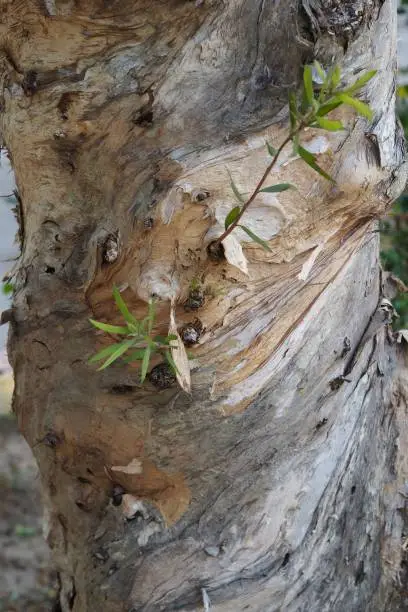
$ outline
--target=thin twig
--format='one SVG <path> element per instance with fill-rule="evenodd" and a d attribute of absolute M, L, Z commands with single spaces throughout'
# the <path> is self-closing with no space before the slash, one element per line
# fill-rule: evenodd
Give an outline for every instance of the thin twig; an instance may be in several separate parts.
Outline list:
<path fill-rule="evenodd" d="M 299 125 L 295 130 L 291 131 L 278 148 L 272 160 L 266 169 L 263 175 L 249 199 L 244 203 L 241 210 L 236 218 L 226 230 L 221 235 L 215 242 L 215 244 L 220 244 L 238 225 L 244 213 L 252 203 L 262 188 L 265 182 L 276 163 L 284 147 L 298 135 L 308 123 L 309 116 L 305 116 L 303 120 L 300 121 Z"/>

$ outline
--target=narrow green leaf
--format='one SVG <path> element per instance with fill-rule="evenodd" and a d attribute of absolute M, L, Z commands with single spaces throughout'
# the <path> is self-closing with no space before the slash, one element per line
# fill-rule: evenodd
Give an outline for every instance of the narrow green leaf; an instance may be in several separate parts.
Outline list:
<path fill-rule="evenodd" d="M 332 71 L 331 70 L 330 80 L 330 84 L 333 90 L 337 87 L 340 82 L 341 78 L 341 70 L 339 65 L 335 65 Z"/>
<path fill-rule="evenodd" d="M 341 121 L 335 120 L 330 120 L 325 117 L 316 117 L 316 122 L 320 128 L 330 131 L 337 131 L 345 129 Z"/>
<path fill-rule="evenodd" d="M 143 359 L 145 352 L 145 348 L 141 349 L 139 349 L 130 353 L 125 358 L 124 356 L 124 361 L 127 363 L 144 360 Z"/>
<path fill-rule="evenodd" d="M 344 93 L 339 93 L 338 98 L 345 104 L 352 107 L 356 110 L 358 114 L 363 116 L 370 120 L 372 119 L 373 113 L 369 106 L 363 102 Z"/>
<path fill-rule="evenodd" d="M 134 336 L 141 335 L 141 326 L 139 321 L 137 321 L 136 324 L 130 323 L 129 321 L 128 326 L 128 332 L 132 335 Z"/>
<path fill-rule="evenodd" d="M 322 83 L 326 78 L 326 73 L 321 64 L 316 60 L 314 60 L 313 64 L 317 74 L 320 78 Z"/>
<path fill-rule="evenodd" d="M 234 195 L 239 202 L 244 203 L 245 201 L 245 199 L 238 189 L 234 181 L 233 180 L 231 173 L 229 171 L 230 182 L 231 188 L 234 194 Z"/>
<path fill-rule="evenodd" d="M 289 189 L 296 189 L 296 188 L 293 184 L 287 183 L 282 183 L 260 189 L 260 192 L 273 193 L 277 193 L 285 191 Z"/>
<path fill-rule="evenodd" d="M 330 175 L 325 172 L 316 162 L 316 156 L 301 146 L 299 144 L 297 151 L 302 159 L 313 169 L 326 179 L 333 183 L 335 182 Z"/>
<path fill-rule="evenodd" d="M 247 234 L 252 240 L 260 245 L 266 250 L 270 251 L 271 253 L 271 250 L 267 243 L 254 233 L 245 226 L 241 225 L 239 225 L 240 228 L 247 233 Z"/>
<path fill-rule="evenodd" d="M 310 107 L 313 103 L 314 97 L 313 87 L 312 74 L 312 69 L 310 65 L 305 65 L 303 73 L 303 77 L 305 97 Z"/>
<path fill-rule="evenodd" d="M 266 145 L 267 149 L 268 152 L 271 157 L 275 157 L 275 156 L 278 152 L 278 150 L 273 147 L 268 141 L 266 141 Z"/>
<path fill-rule="evenodd" d="M 153 337 L 153 341 L 159 344 L 168 345 L 169 345 L 171 341 L 174 341 L 178 339 L 177 335 L 171 334 L 167 336 L 159 335 Z"/>
<path fill-rule="evenodd" d="M 228 214 L 225 219 L 225 230 L 227 230 L 230 225 L 236 220 L 239 215 L 242 209 L 238 206 L 232 209 Z"/>
<path fill-rule="evenodd" d="M 297 120 L 297 107 L 296 96 L 293 92 L 289 92 L 289 106 L 290 120 L 291 130 L 292 132 L 296 130 Z"/>
<path fill-rule="evenodd" d="M 151 344 L 148 344 L 148 345 L 145 349 L 142 361 L 141 370 L 141 383 L 143 383 L 146 377 L 149 365 L 152 349 Z"/>
<path fill-rule="evenodd" d="M 166 351 L 164 355 L 170 367 L 170 368 L 173 372 L 173 373 L 177 375 L 179 372 L 172 356 L 170 351 Z"/>
<path fill-rule="evenodd" d="M 91 324 L 98 329 L 99 329 L 108 333 L 115 334 L 128 334 L 128 330 L 129 331 L 127 327 L 118 326 L 114 325 L 106 324 L 102 322 L 91 319 L 90 320 Z"/>
<path fill-rule="evenodd" d="M 118 308 L 122 314 L 124 318 L 128 323 L 131 323 L 136 326 L 138 322 L 135 318 L 130 312 L 120 293 L 118 288 L 115 285 L 113 288 L 113 294 L 115 302 Z"/>
<path fill-rule="evenodd" d="M 359 78 L 348 88 L 343 91 L 346 93 L 353 93 L 359 90 L 376 75 L 377 71 L 378 70 L 372 70 L 370 71 L 369 71 L 364 74 Z"/>
<path fill-rule="evenodd" d="M 326 103 L 320 106 L 316 113 L 317 116 L 321 117 L 326 115 L 332 111 L 333 110 L 339 107 L 343 102 L 339 100 L 337 100 L 334 96 L 333 100 Z"/>
<path fill-rule="evenodd" d="M 111 354 L 111 355 L 99 369 L 98 367 L 98 371 L 105 369 L 126 352 L 130 347 L 132 345 L 132 341 L 125 341 L 121 343 L 120 344 L 120 345 L 115 352 Z"/>
<path fill-rule="evenodd" d="M 94 355 L 89 359 L 89 363 L 94 363 L 103 359 L 104 359 L 117 351 L 117 349 L 123 344 L 121 341 L 120 343 L 116 343 L 108 346 L 103 349 Z"/>
<path fill-rule="evenodd" d="M 150 337 L 154 323 L 155 317 L 155 305 L 154 300 L 150 299 L 149 301 L 148 310 L 148 314 L 146 318 L 144 319 L 143 324 L 143 329 L 147 328 L 147 332 Z"/>
<path fill-rule="evenodd" d="M 329 69 L 326 73 L 322 84 L 320 89 L 319 96 L 319 102 L 321 103 L 326 101 L 327 100 L 327 96 L 332 86 L 331 84 L 332 82 L 333 69 Z"/>

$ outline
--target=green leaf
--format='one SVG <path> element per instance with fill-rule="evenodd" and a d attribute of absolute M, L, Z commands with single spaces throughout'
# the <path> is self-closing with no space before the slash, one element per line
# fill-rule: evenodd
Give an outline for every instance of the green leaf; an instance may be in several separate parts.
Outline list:
<path fill-rule="evenodd" d="M 164 355 L 170 367 L 170 368 L 173 372 L 173 373 L 177 375 L 179 372 L 172 356 L 170 351 L 166 351 Z"/>
<path fill-rule="evenodd" d="M 308 165 L 322 176 L 328 180 L 333 183 L 335 182 L 330 175 L 325 172 L 316 162 L 316 156 L 301 146 L 299 144 L 297 151 L 300 156 Z"/>
<path fill-rule="evenodd" d="M 244 203 L 245 201 L 245 199 L 238 189 L 232 178 L 232 176 L 230 172 L 229 171 L 230 180 L 230 184 L 233 192 L 236 198 L 239 202 Z"/>
<path fill-rule="evenodd" d="M 137 321 L 136 324 L 130 323 L 128 323 L 128 333 L 133 336 L 137 336 L 142 335 L 141 328 L 141 322 Z"/>
<path fill-rule="evenodd" d="M 171 334 L 167 336 L 159 335 L 153 337 L 153 341 L 159 344 L 168 345 L 169 345 L 171 341 L 174 341 L 178 339 L 177 335 Z"/>
<path fill-rule="evenodd" d="M 267 149 L 268 152 L 271 157 L 275 157 L 277 155 L 278 151 L 278 150 L 273 147 L 268 141 L 266 141 L 266 145 Z"/>
<path fill-rule="evenodd" d="M 347 93 L 351 93 L 355 92 L 360 89 L 376 75 L 377 71 L 378 70 L 372 70 L 367 72 L 359 78 L 348 88 L 343 91 Z"/>
<path fill-rule="evenodd" d="M 334 96 L 333 101 L 329 102 L 326 103 L 320 106 L 316 113 L 317 116 L 321 117 L 326 115 L 333 110 L 339 107 L 343 102 L 339 100 L 337 100 Z"/>
<path fill-rule="evenodd" d="M 148 314 L 145 318 L 142 323 L 142 326 L 143 330 L 147 330 L 148 335 L 150 336 L 151 334 L 154 323 L 155 317 L 155 305 L 154 300 L 150 299 L 149 301 L 148 310 Z"/>
<path fill-rule="evenodd" d="M 315 59 L 313 63 L 318 76 L 319 76 L 323 83 L 326 78 L 326 73 L 321 64 L 316 60 Z"/>
<path fill-rule="evenodd" d="M 121 343 L 120 344 L 120 345 L 115 352 L 111 354 L 111 355 L 99 369 L 98 367 L 98 371 L 105 369 L 121 356 L 129 349 L 132 344 L 133 341 L 125 341 Z"/>
<path fill-rule="evenodd" d="M 137 326 L 137 321 L 133 315 L 130 312 L 120 293 L 118 288 L 115 285 L 113 288 L 113 294 L 115 302 L 118 308 L 127 322 Z"/>
<path fill-rule="evenodd" d="M 260 192 L 273 193 L 277 193 L 285 191 L 289 189 L 296 189 L 296 188 L 293 184 L 287 183 L 282 183 L 260 189 Z"/>
<path fill-rule="evenodd" d="M 335 120 L 330 120 L 324 117 L 316 117 L 316 122 L 320 128 L 330 131 L 337 131 L 345 129 L 341 121 Z"/>
<path fill-rule="evenodd" d="M 152 348 L 150 342 L 146 348 L 145 347 L 141 368 L 141 383 L 143 383 L 146 377 L 149 365 Z"/>
<path fill-rule="evenodd" d="M 313 103 L 314 97 L 313 87 L 312 74 L 312 69 L 310 65 L 305 65 L 303 73 L 303 77 L 305 97 L 310 107 Z"/>
<path fill-rule="evenodd" d="M 232 209 L 228 214 L 225 219 L 225 230 L 227 230 L 230 225 L 237 219 L 242 209 L 238 206 Z"/>
<path fill-rule="evenodd" d="M 122 346 L 123 342 L 119 342 L 121 343 L 116 343 L 108 346 L 103 349 L 94 355 L 89 359 L 89 363 L 94 363 L 103 359 L 104 359 L 112 354 L 116 352 L 119 347 Z"/>
<path fill-rule="evenodd" d="M 363 102 L 344 93 L 339 93 L 337 96 L 343 103 L 354 108 L 358 114 L 363 116 L 370 120 L 372 119 L 373 113 L 369 106 Z"/>
<path fill-rule="evenodd" d="M 296 130 L 297 118 L 297 105 L 296 96 L 293 92 L 289 92 L 289 106 L 290 122 L 291 130 L 292 132 Z"/>
<path fill-rule="evenodd" d="M 267 243 L 254 233 L 245 226 L 241 225 L 239 225 L 240 228 L 247 233 L 247 234 L 252 240 L 260 245 L 266 250 L 270 251 L 271 253 L 271 250 Z"/>
<path fill-rule="evenodd" d="M 9 295 L 13 293 L 14 288 L 12 283 L 7 281 L 8 282 L 4 282 L 2 286 L 2 293 L 5 295 Z"/>
<path fill-rule="evenodd" d="M 123 359 L 127 363 L 144 360 L 143 359 L 145 352 L 145 348 L 142 349 L 139 349 L 135 351 L 133 351 Z"/>
<path fill-rule="evenodd" d="M 129 331 L 127 327 L 118 326 L 114 325 L 106 324 L 102 322 L 91 319 L 90 320 L 91 324 L 98 329 L 99 329 L 108 333 L 115 334 L 125 334 L 127 335 Z"/>
<path fill-rule="evenodd" d="M 339 65 L 335 65 L 330 75 L 330 84 L 333 89 L 337 87 L 340 82 L 341 78 L 341 70 Z"/>

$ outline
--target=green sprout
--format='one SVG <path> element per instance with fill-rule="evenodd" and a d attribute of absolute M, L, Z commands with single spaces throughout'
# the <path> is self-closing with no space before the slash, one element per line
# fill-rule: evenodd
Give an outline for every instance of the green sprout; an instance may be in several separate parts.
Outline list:
<path fill-rule="evenodd" d="M 7 296 L 11 295 L 13 293 L 14 289 L 14 288 L 13 284 L 9 281 L 4 281 L 2 285 L 2 293 Z"/>
<path fill-rule="evenodd" d="M 177 369 L 170 350 L 175 347 L 170 343 L 178 339 L 177 335 L 152 335 L 156 315 L 154 301 L 150 300 L 148 306 L 148 314 L 143 320 L 139 321 L 132 315 L 122 297 L 118 288 L 114 286 L 113 295 L 116 305 L 123 316 L 124 326 L 113 325 L 90 319 L 91 324 L 98 329 L 113 335 L 124 336 L 123 340 L 106 347 L 91 357 L 89 362 L 94 363 L 98 361 L 105 360 L 98 370 L 105 369 L 118 359 L 121 358 L 127 363 L 141 361 L 140 383 L 145 381 L 152 355 L 158 354 L 164 357 L 173 373 L 177 373 Z"/>
<path fill-rule="evenodd" d="M 337 131 L 345 129 L 341 121 L 327 118 L 329 114 L 337 108 L 343 105 L 349 106 L 355 110 L 357 114 L 371 121 L 373 114 L 368 104 L 353 96 L 375 76 L 377 70 L 372 70 L 365 73 L 350 86 L 345 88 L 340 88 L 341 74 L 339 66 L 335 66 L 329 70 L 325 71 L 319 62 L 315 61 L 313 66 L 305 65 L 303 73 L 303 87 L 300 97 L 292 92 L 289 96 L 289 110 L 290 128 L 289 133 L 278 148 L 266 143 L 267 150 L 272 159 L 251 195 L 247 198 L 241 193 L 230 175 L 230 181 L 231 189 L 237 202 L 236 206 L 230 210 L 225 219 L 225 230 L 214 244 L 219 244 L 237 227 L 244 231 L 251 239 L 270 252 L 269 245 L 247 227 L 241 224 L 241 220 L 245 212 L 259 193 L 279 193 L 296 187 L 289 183 L 282 183 L 269 186 L 264 186 L 269 175 L 276 163 L 284 148 L 289 142 L 293 142 L 294 154 L 299 156 L 310 167 L 327 180 L 334 184 L 334 179 L 323 169 L 317 163 L 316 156 L 300 144 L 300 135 L 304 129 L 308 127 L 318 128 L 328 131 Z"/>

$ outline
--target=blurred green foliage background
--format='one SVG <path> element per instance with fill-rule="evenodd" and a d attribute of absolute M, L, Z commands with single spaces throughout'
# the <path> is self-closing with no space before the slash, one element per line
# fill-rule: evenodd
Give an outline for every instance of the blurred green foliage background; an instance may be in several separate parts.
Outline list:
<path fill-rule="evenodd" d="M 388 217 L 381 221 L 380 226 L 382 241 L 381 259 L 384 268 L 392 273 L 408 285 L 408 189 L 406 188 L 405 192 L 399 197 Z M 405 132 L 405 136 L 408 142 L 408 85 L 402 85 L 398 87 L 398 113 Z M 408 293 L 402 293 L 401 291 L 393 301 L 394 306 L 400 317 L 396 322 L 396 328 L 401 329 L 408 328 Z M 408 0 L 404 1 L 408 5 Z"/>

